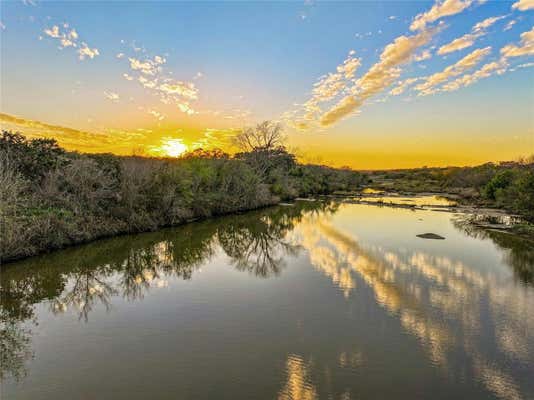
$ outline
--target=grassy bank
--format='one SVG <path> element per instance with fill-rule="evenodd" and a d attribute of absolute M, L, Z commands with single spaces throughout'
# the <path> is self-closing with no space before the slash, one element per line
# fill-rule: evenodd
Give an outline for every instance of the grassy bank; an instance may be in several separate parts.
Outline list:
<path fill-rule="evenodd" d="M 178 158 L 121 157 L 110 154 L 87 154 L 65 151 L 52 139 L 27 140 L 23 135 L 3 131 L 0 140 L 0 202 L 1 233 L 0 240 L 0 261 L 13 260 L 107 236 L 155 230 L 161 227 L 181 224 L 191 220 L 259 208 L 297 197 L 358 188 L 363 180 L 361 175 L 353 171 L 316 165 L 302 165 L 276 140 L 254 142 L 254 137 L 247 137 L 252 146 L 233 156 L 222 152 L 197 150 Z M 258 132 L 249 130 L 248 135 Z"/>

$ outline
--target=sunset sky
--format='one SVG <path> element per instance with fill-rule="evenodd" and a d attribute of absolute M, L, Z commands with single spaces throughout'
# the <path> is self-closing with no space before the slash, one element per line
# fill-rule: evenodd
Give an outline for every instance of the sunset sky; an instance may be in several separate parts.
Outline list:
<path fill-rule="evenodd" d="M 288 146 L 305 161 L 364 169 L 477 164 L 534 154 L 534 0 L 498 1 L 466 0 L 421 1 L 283 2 L 112 2 L 60 2 L 27 0 L 0 3 L 1 109 L 2 128 L 20 131 L 31 137 L 53 137 L 70 150 L 127 154 L 177 155 L 187 149 L 220 147 L 231 152 L 231 137 L 241 128 L 269 118 L 285 124 L 288 135 Z"/>

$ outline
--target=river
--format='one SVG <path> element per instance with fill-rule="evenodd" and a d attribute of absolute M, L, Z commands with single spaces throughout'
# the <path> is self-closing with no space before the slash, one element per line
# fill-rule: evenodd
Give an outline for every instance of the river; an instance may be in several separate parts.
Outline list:
<path fill-rule="evenodd" d="M 444 211 L 387 207 L 365 204 L 304 201 L 196 223 L 152 233 L 107 239 L 2 266 L 1 280 L 2 398 L 7 399 L 341 399 L 534 399 L 534 249 L 533 243 L 504 233 L 479 230 L 463 223 L 459 215 Z M 446 240 L 417 238 L 417 234 L 435 233 Z"/>

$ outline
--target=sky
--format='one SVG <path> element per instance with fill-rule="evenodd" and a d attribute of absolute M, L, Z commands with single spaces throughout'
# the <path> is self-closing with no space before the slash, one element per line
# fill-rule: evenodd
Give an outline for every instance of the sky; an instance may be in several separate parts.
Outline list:
<path fill-rule="evenodd" d="M 218 148 L 233 152 L 232 138 L 241 129 L 267 119 L 284 125 L 289 149 L 303 161 L 363 169 L 380 169 L 479 164 L 490 161 L 511 160 L 534 153 L 534 0 L 494 1 L 477 0 L 305 2 L 179 2 L 169 1 L 65 2 L 26 0 L 0 2 L 0 122 L 3 129 L 18 131 L 30 137 L 52 137 L 69 150 L 162 156 L 177 156 L 186 150 Z"/>

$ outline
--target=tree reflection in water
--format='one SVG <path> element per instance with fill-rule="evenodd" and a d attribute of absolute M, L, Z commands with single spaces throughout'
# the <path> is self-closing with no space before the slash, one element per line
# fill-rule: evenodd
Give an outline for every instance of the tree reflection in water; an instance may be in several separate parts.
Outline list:
<path fill-rule="evenodd" d="M 177 277 L 187 280 L 191 279 L 195 270 L 210 260 L 220 246 L 237 270 L 250 272 L 262 278 L 278 275 L 283 267 L 284 255 L 296 253 L 299 249 L 285 240 L 287 233 L 306 215 L 327 212 L 335 212 L 337 206 L 333 203 L 313 202 L 302 202 L 290 207 L 277 207 L 186 225 L 182 227 L 146 234 L 113 238 L 27 260 L 7 266 L 0 276 L 0 292 L 1 378 L 10 375 L 17 379 L 25 375 L 24 362 L 32 356 L 31 345 L 31 331 L 25 326 L 36 323 L 34 305 L 47 301 L 53 313 L 58 314 L 70 310 L 76 310 L 81 320 L 87 321 L 90 313 L 97 304 L 103 304 L 109 311 L 114 296 L 121 296 L 128 300 L 141 299 L 149 288 L 165 286 L 169 277 Z"/>
<path fill-rule="evenodd" d="M 511 267 L 517 280 L 527 285 L 534 286 L 534 243 L 530 241 L 506 232 L 488 229 L 483 229 L 471 223 L 471 219 L 460 216 L 453 220 L 454 226 L 469 236 L 479 239 L 491 239 L 504 253 L 504 262 Z"/>
<path fill-rule="evenodd" d="M 337 212 L 337 204 L 317 202 L 301 202 L 294 206 L 273 208 L 201 222 L 153 233 L 109 239 L 31 259 L 8 266 L 0 275 L 0 293 L 1 377 L 12 376 L 17 379 L 25 375 L 25 363 L 32 355 L 30 326 L 36 323 L 35 304 L 46 303 L 55 315 L 70 310 L 76 312 L 80 320 L 87 321 L 97 304 L 111 309 L 114 297 L 120 296 L 130 301 L 140 299 L 152 288 L 166 286 L 169 278 L 192 279 L 195 271 L 217 254 L 224 253 L 235 268 L 262 278 L 277 276 L 282 272 L 286 255 L 294 255 L 302 248 L 307 249 L 312 264 L 332 279 L 348 300 L 355 288 L 358 279 L 374 291 L 377 302 L 399 318 L 403 327 L 418 339 L 436 365 L 446 365 L 450 349 L 459 346 L 459 338 L 441 323 L 444 319 L 457 320 L 460 326 L 468 322 L 477 326 L 465 326 L 465 332 L 475 332 L 482 322 L 477 320 L 479 299 L 489 297 L 492 306 L 512 311 L 505 331 L 494 331 L 502 352 L 519 359 L 524 358 L 521 343 L 518 327 L 524 326 L 520 301 L 506 296 L 469 269 L 445 259 L 422 253 L 404 254 L 372 252 L 328 224 L 323 215 Z M 505 251 L 505 263 L 512 267 L 516 277 L 524 284 L 533 285 L 534 256 L 532 248 L 525 242 L 510 235 L 474 229 L 466 225 L 456 224 L 467 235 L 490 239 Z M 475 338 L 470 337 L 471 343 L 464 353 L 473 354 L 471 366 L 477 374 L 500 377 L 501 381 L 516 383 L 502 371 L 490 371 L 491 359 L 486 359 Z M 312 399 L 319 387 L 306 386 L 301 390 L 293 378 L 310 365 L 292 360 L 287 365 L 288 385 L 280 393 L 280 398 L 289 397 L 295 390 Z M 413 277 L 430 281 L 439 280 L 442 284 L 424 289 Z M 437 314 L 427 312 L 427 302 Z M 456 315 L 469 315 L 466 321 Z M 339 363 L 346 364 L 345 354 Z"/>

